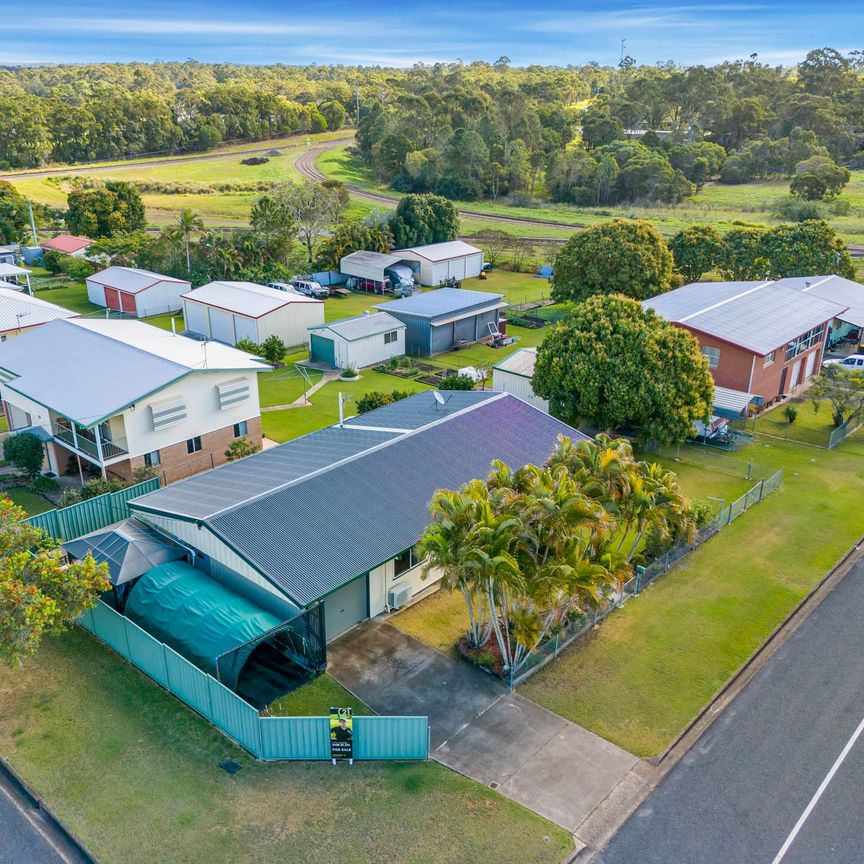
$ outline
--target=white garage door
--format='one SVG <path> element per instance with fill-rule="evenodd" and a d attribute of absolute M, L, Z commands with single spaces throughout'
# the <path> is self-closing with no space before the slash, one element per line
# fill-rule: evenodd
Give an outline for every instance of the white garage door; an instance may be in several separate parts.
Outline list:
<path fill-rule="evenodd" d="M 368 588 L 368 575 L 364 575 L 335 592 L 324 600 L 325 623 L 326 639 L 330 641 L 368 617 L 368 604 L 367 600 Z"/>
<path fill-rule="evenodd" d="M 209 336 L 208 312 L 207 307 L 194 303 L 185 303 L 184 310 L 185 326 L 187 330 L 205 336 Z"/>
<path fill-rule="evenodd" d="M 211 335 L 213 339 L 229 344 L 234 344 L 233 314 L 229 312 L 215 309 L 211 307 L 209 311 L 210 317 Z"/>
<path fill-rule="evenodd" d="M 465 258 L 458 258 L 449 261 L 449 275 L 459 280 L 465 279 L 466 273 Z"/>
<path fill-rule="evenodd" d="M 248 339 L 254 342 L 258 343 L 257 332 L 257 321 L 240 316 L 234 316 L 234 324 L 236 341 L 243 339 Z"/>

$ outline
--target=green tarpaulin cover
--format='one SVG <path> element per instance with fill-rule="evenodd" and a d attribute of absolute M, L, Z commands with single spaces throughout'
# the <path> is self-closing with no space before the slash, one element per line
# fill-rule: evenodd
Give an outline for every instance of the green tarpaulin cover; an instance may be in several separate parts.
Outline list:
<path fill-rule="evenodd" d="M 125 611 L 127 617 L 203 670 L 216 676 L 216 659 L 219 655 L 263 634 L 282 623 L 279 619 L 218 583 L 186 562 L 172 561 L 153 568 L 141 577 L 131 591 Z"/>

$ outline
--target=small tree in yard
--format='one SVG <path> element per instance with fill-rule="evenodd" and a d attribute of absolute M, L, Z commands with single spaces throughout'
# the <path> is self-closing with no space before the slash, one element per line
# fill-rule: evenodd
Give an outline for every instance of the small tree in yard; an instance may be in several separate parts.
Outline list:
<path fill-rule="evenodd" d="M 278 187 L 273 198 L 277 205 L 284 208 L 294 226 L 298 239 L 306 248 L 309 264 L 313 263 L 314 258 L 313 251 L 317 238 L 336 222 L 341 211 L 346 206 L 341 189 L 310 182 L 302 183 L 287 183 Z"/>
<path fill-rule="evenodd" d="M 3 447 L 4 458 L 14 464 L 17 469 L 32 481 L 41 473 L 44 456 L 43 444 L 37 436 L 28 432 L 10 435 L 5 441 Z"/>
<path fill-rule="evenodd" d="M 260 355 L 268 362 L 275 365 L 282 362 L 287 351 L 287 347 L 279 337 L 274 334 L 265 339 L 260 346 Z"/>
<path fill-rule="evenodd" d="M 100 594 L 110 588 L 107 564 L 97 564 L 90 555 L 83 560 L 65 566 L 59 541 L 49 537 L 42 531 L 25 522 L 26 513 L 7 499 L 0 499 L 0 546 L 2 553 L 0 560 L 0 661 L 11 666 L 20 665 L 25 658 L 35 653 L 44 635 L 61 633 L 86 610 L 93 607 Z"/>
<path fill-rule="evenodd" d="M 596 294 L 621 294 L 639 300 L 646 299 L 669 290 L 671 283 L 673 259 L 665 240 L 656 228 L 644 221 L 616 218 L 576 233 L 568 240 L 554 261 L 553 296 L 556 302 L 583 300 Z"/>
<path fill-rule="evenodd" d="M 713 398 L 713 380 L 696 338 L 687 331 L 667 322 L 634 300 L 618 295 L 593 297 L 575 306 L 569 317 L 555 327 L 539 347 L 532 387 L 539 397 L 549 400 L 552 414 L 576 426 L 582 420 L 597 428 L 629 430 L 640 442 L 681 443 L 692 434 L 694 422 L 710 417 Z"/>
<path fill-rule="evenodd" d="M 230 462 L 249 456 L 259 451 L 261 447 L 250 440 L 246 436 L 242 436 L 233 440 L 224 452 L 226 459 Z"/>
<path fill-rule="evenodd" d="M 827 401 L 831 405 L 832 421 L 835 427 L 864 418 L 864 372 L 853 370 L 842 370 L 836 364 L 826 368 L 824 372 L 817 376 L 808 391 L 815 412 L 819 411 L 822 403 Z"/>

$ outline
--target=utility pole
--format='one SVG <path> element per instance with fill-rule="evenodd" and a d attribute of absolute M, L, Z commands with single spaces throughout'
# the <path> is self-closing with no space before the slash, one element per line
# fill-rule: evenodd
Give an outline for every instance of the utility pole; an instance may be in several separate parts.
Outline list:
<path fill-rule="evenodd" d="M 28 200 L 29 214 L 30 223 L 32 240 L 34 246 L 38 246 L 38 239 L 36 230 L 34 217 L 33 210 L 32 201 Z"/>
<path fill-rule="evenodd" d="M 625 50 L 626 38 L 621 38 L 620 43 L 621 41 L 620 54 L 620 62 L 623 63 L 624 58 L 625 54 Z"/>

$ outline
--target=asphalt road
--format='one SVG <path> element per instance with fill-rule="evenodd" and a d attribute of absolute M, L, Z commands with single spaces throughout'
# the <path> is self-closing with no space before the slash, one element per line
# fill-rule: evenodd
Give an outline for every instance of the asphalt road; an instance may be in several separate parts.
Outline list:
<path fill-rule="evenodd" d="M 864 652 L 864 563 L 859 562 L 777 653 L 622 828 L 599 860 L 603 864 L 856 864 L 864 860 Z"/>
<path fill-rule="evenodd" d="M 61 864 L 68 860 L 60 855 L 37 829 L 26 817 L 0 786 L 0 864 Z M 33 817 L 39 819 L 38 813 Z"/>

